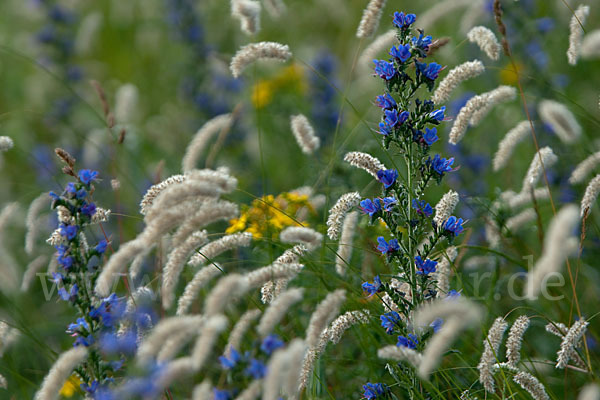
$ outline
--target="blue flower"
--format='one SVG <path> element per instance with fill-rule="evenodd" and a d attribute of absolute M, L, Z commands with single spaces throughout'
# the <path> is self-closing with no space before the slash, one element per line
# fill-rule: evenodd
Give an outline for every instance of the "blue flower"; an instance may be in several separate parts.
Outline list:
<path fill-rule="evenodd" d="M 137 348 L 137 342 L 138 336 L 136 330 L 129 330 L 122 334 L 112 333 L 105 333 L 100 338 L 100 347 L 102 351 L 108 354 L 116 354 L 120 353 L 129 354 L 134 354 Z"/>
<path fill-rule="evenodd" d="M 381 395 L 385 394 L 387 390 L 385 386 L 383 384 L 379 383 L 371 384 L 373 383 L 368 383 L 364 385 L 363 386 L 364 393 L 363 395 L 365 399 L 370 400 L 374 399 Z"/>
<path fill-rule="evenodd" d="M 92 309 L 89 313 L 90 316 L 95 319 L 102 319 L 103 324 L 108 327 L 112 327 L 120 320 L 124 313 L 125 309 L 125 302 L 118 298 L 114 292 L 108 298 L 103 299 L 99 307 L 97 308 L 92 307 Z"/>
<path fill-rule="evenodd" d="M 382 60 L 373 60 L 375 67 L 375 73 L 380 77 L 386 80 L 390 80 L 394 77 L 396 73 L 396 69 L 395 69 L 393 64 Z"/>
<path fill-rule="evenodd" d="M 436 271 L 437 262 L 429 259 L 426 259 L 424 262 L 420 256 L 416 256 L 415 259 L 415 264 L 417 269 L 416 273 L 419 275 L 428 275 Z"/>
<path fill-rule="evenodd" d="M 403 63 L 407 61 L 411 56 L 410 47 L 410 45 L 401 45 L 401 43 L 398 47 L 392 46 L 389 52 L 389 54 L 399 60 Z"/>
<path fill-rule="evenodd" d="M 380 279 L 379 276 L 375 276 L 372 284 L 368 282 L 364 282 L 362 285 L 362 288 L 364 292 L 368 293 L 368 297 L 370 297 L 377 293 L 381 287 L 382 284 Z"/>
<path fill-rule="evenodd" d="M 425 36 L 421 33 L 419 37 L 418 38 L 414 37 L 413 38 L 412 40 L 413 46 L 418 48 L 424 51 L 428 51 L 430 46 L 432 42 L 432 37 L 429 35 Z"/>
<path fill-rule="evenodd" d="M 412 349 L 416 349 L 418 343 L 419 343 L 416 335 L 412 334 L 408 334 L 407 337 L 403 336 L 398 336 L 398 340 L 397 345 L 399 347 L 406 347 Z"/>
<path fill-rule="evenodd" d="M 430 165 L 431 169 L 440 175 L 442 175 L 446 172 L 453 171 L 452 166 L 454 162 L 454 157 L 447 159 L 442 157 L 438 154 L 436 154 L 433 159 L 428 159 L 426 164 Z"/>
<path fill-rule="evenodd" d="M 98 173 L 99 172 L 87 169 L 86 169 L 79 171 L 78 178 L 79 176 L 80 181 L 87 185 L 89 185 L 92 181 L 96 180 Z"/>
<path fill-rule="evenodd" d="M 385 110 L 384 113 L 385 117 L 384 122 L 387 126 L 394 127 L 399 124 L 399 115 L 397 110 L 393 109 L 391 110 Z"/>
<path fill-rule="evenodd" d="M 92 217 L 96 212 L 96 206 L 94 203 L 90 203 L 85 205 L 81 208 L 81 213 L 89 217 Z"/>
<path fill-rule="evenodd" d="M 395 101 L 392 96 L 388 93 L 385 93 L 387 94 L 377 96 L 376 100 L 377 102 L 377 106 L 381 108 L 389 110 L 393 109 L 397 107 L 397 105 Z"/>
<path fill-rule="evenodd" d="M 379 198 L 375 198 L 373 201 L 370 199 L 366 199 L 362 200 L 359 204 L 359 208 L 366 214 L 367 214 L 371 217 L 375 214 L 381 210 L 381 202 Z"/>
<path fill-rule="evenodd" d="M 397 204 L 397 199 L 396 199 L 393 197 L 385 197 L 383 200 L 384 205 L 383 206 L 384 211 L 388 212 L 392 211 L 393 207 Z"/>
<path fill-rule="evenodd" d="M 434 333 L 437 333 L 443 324 L 443 320 L 442 318 L 438 318 L 431 322 L 429 326 L 433 328 Z"/>
<path fill-rule="evenodd" d="M 69 225 L 61 224 L 60 227 L 60 234 L 70 240 L 74 239 L 77 234 L 78 228 L 78 226 L 74 225 Z"/>
<path fill-rule="evenodd" d="M 68 269 L 72 266 L 74 262 L 74 258 L 70 256 L 60 255 L 58 255 L 57 260 L 60 265 L 63 266 L 64 269 Z"/>
<path fill-rule="evenodd" d="M 241 359 L 240 355 L 236 350 L 232 348 L 230 351 L 229 357 L 224 356 L 224 355 L 219 357 L 219 361 L 223 369 L 228 370 L 234 368 Z"/>
<path fill-rule="evenodd" d="M 418 214 L 424 215 L 429 218 L 432 214 L 433 210 L 429 203 L 427 203 L 423 200 L 421 200 L 413 199 L 412 203 L 412 207 L 416 210 Z"/>
<path fill-rule="evenodd" d="M 91 334 L 86 337 L 82 336 L 78 336 L 73 344 L 74 347 L 81 346 L 87 347 L 94 343 L 95 342 L 94 338 Z"/>
<path fill-rule="evenodd" d="M 392 127 L 391 127 L 384 122 L 380 122 L 379 125 L 379 129 L 378 133 L 383 135 L 386 136 L 390 134 L 391 134 L 392 130 Z"/>
<path fill-rule="evenodd" d="M 68 182 L 65 188 L 66 193 L 74 194 L 78 191 L 77 190 L 74 183 L 72 182 Z"/>
<path fill-rule="evenodd" d="M 78 285 L 74 284 L 70 289 L 68 293 L 65 288 L 59 288 L 58 290 L 58 294 L 61 298 L 61 299 L 65 301 L 69 301 L 73 302 L 77 297 L 78 289 Z"/>
<path fill-rule="evenodd" d="M 426 78 L 432 81 L 438 77 L 441 70 L 442 66 L 434 62 L 429 64 L 416 62 L 417 70 L 417 77 L 421 74 Z"/>
<path fill-rule="evenodd" d="M 377 173 L 378 180 L 383 183 L 386 189 L 392 186 L 395 182 L 399 175 L 397 170 L 393 169 L 388 169 L 386 170 L 379 170 Z"/>
<path fill-rule="evenodd" d="M 416 14 L 406 14 L 406 15 L 402 12 L 396 12 L 394 13 L 393 24 L 398 28 L 406 28 L 408 27 L 415 22 L 416 18 Z"/>
<path fill-rule="evenodd" d="M 461 295 L 460 293 L 455 290 L 451 290 L 447 293 L 446 298 L 451 298 L 449 299 L 460 297 Z"/>
<path fill-rule="evenodd" d="M 381 236 L 377 238 L 378 244 L 377 249 L 383 253 L 381 254 L 386 254 L 392 252 L 398 251 L 400 248 L 397 239 L 391 239 L 388 244 L 388 242 L 386 242 L 385 238 Z"/>
<path fill-rule="evenodd" d="M 425 132 L 422 137 L 424 142 L 429 146 L 430 146 L 438 140 L 437 132 L 437 128 L 428 129 L 430 128 L 425 128 Z"/>
<path fill-rule="evenodd" d="M 80 388 L 84 391 L 90 394 L 94 394 L 98 388 L 99 384 L 100 383 L 96 380 L 95 380 L 90 384 L 92 385 L 88 385 L 84 383 L 80 384 Z"/>
<path fill-rule="evenodd" d="M 106 250 L 108 244 L 106 240 L 102 239 L 96 246 L 94 250 L 100 254 L 103 254 Z"/>
<path fill-rule="evenodd" d="M 430 117 L 439 122 L 443 121 L 445 117 L 445 112 L 446 108 L 444 105 L 443 107 L 430 113 Z"/>
<path fill-rule="evenodd" d="M 264 363 L 258 360 L 254 359 L 250 359 L 250 365 L 246 368 L 245 373 L 251 376 L 255 379 L 260 379 L 266 376 L 267 370 L 267 368 Z"/>
<path fill-rule="evenodd" d="M 444 225 L 444 229 L 448 232 L 452 232 L 456 236 L 458 236 L 464 229 L 462 225 L 464 222 L 462 218 L 457 218 L 454 216 L 450 216 Z"/>
<path fill-rule="evenodd" d="M 279 348 L 284 346 L 284 342 L 275 334 L 271 334 L 264 338 L 261 344 L 260 348 L 265 354 L 269 355 L 274 351 Z"/>
<path fill-rule="evenodd" d="M 50 190 L 49 195 L 53 200 L 60 200 L 60 196 L 55 193 L 56 192 L 51 191 Z"/>
<path fill-rule="evenodd" d="M 223 390 L 219 390 L 216 388 L 214 388 L 213 391 L 213 400 L 229 400 L 231 399 L 231 395 L 229 391 Z"/>
<path fill-rule="evenodd" d="M 68 325 L 66 333 L 79 333 L 81 329 L 88 332 L 91 330 L 89 325 L 87 321 L 84 318 L 80 317 L 81 318 L 77 318 L 76 323 L 72 323 Z"/>
<path fill-rule="evenodd" d="M 400 316 L 397 312 L 393 311 L 380 315 L 381 325 L 386 329 L 386 333 L 390 335 L 393 334 L 394 329 L 401 320 Z"/>

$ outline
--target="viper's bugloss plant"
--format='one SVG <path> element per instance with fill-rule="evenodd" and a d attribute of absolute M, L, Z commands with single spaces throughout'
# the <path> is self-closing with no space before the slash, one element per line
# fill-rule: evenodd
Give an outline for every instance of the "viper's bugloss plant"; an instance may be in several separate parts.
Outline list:
<path fill-rule="evenodd" d="M 60 148 L 57 152 L 66 165 L 63 171 L 77 180 L 66 184 L 64 191 L 60 194 L 50 192 L 52 207 L 58 214 L 58 227 L 48 242 L 56 247 L 56 256 L 58 263 L 58 271 L 53 273 L 51 281 L 58 287 L 58 295 L 62 300 L 71 304 L 76 314 L 75 321 L 67 326 L 66 332 L 74 338 L 73 347 L 83 346 L 88 349 L 86 361 L 82 363 L 74 370 L 79 381 L 81 391 L 93 396 L 98 390 L 102 391 L 112 381 L 115 374 L 122 366 L 126 356 L 134 353 L 137 347 L 136 322 L 133 329 L 119 329 L 122 322 L 129 320 L 135 322 L 140 320 L 140 315 L 127 311 L 125 301 L 114 293 L 105 298 L 100 298 L 94 294 L 93 289 L 103 263 L 103 257 L 109 245 L 108 238 L 101 239 L 96 244 L 89 244 L 85 232 L 93 224 L 99 223 L 106 219 L 107 211 L 96 206 L 92 197 L 95 189 L 94 184 L 99 178 L 99 172 L 83 169 L 75 173 L 75 160 Z"/>
<path fill-rule="evenodd" d="M 432 91 L 440 72 L 444 67 L 434 62 L 426 62 L 432 38 L 419 29 L 416 33 L 413 28 L 416 15 L 396 12 L 394 18 L 399 44 L 391 47 L 388 60 L 374 60 L 375 74 L 383 80 L 386 92 L 376 97 L 375 104 L 383 110 L 378 132 L 382 136 L 383 148 L 401 156 L 405 166 L 405 174 L 401 174 L 397 169 L 378 170 L 377 179 L 383 185 L 381 198 L 365 199 L 360 203 L 360 209 L 370 218 L 371 224 L 379 220 L 384 222 L 389 232 L 388 237 L 377 237 L 378 249 L 386 260 L 388 271 L 382 278 L 376 276 L 373 283 L 366 282 L 361 286 L 368 296 L 379 295 L 384 301 L 384 308 L 389 311 L 380 316 L 382 326 L 388 335 L 397 335 L 397 346 L 421 350 L 434 330 L 417 331 L 410 320 L 413 311 L 425 301 L 448 295 L 438 290 L 436 268 L 446 246 L 463 231 L 463 220 L 449 215 L 440 224 L 433 221 L 433 209 L 426 199 L 428 187 L 434 183 L 440 184 L 445 175 L 454 171 L 454 159 L 432 153 L 432 146 L 439 140 L 436 126 L 442 123 L 445 117 L 445 107 L 437 107 L 432 101 L 421 98 Z M 368 384 L 364 386 L 366 398 L 387 398 L 387 391 L 381 385 Z M 407 375 L 412 379 L 416 379 L 413 371 L 400 366 L 392 367 L 392 377 Z M 420 390 L 418 385 L 413 385 L 408 390 Z"/>

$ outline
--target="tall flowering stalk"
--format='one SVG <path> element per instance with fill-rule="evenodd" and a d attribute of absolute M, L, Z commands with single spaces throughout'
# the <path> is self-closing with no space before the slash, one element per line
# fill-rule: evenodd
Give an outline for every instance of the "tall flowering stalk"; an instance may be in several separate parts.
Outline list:
<path fill-rule="evenodd" d="M 374 60 L 376 75 L 382 79 L 385 85 L 385 93 L 376 97 L 376 105 L 381 108 L 383 113 L 378 132 L 382 137 L 384 147 L 402 156 L 406 168 L 404 175 L 395 169 L 382 169 L 377 172 L 377 178 L 383 185 L 381 197 L 361 200 L 360 209 L 370 217 L 372 223 L 381 218 L 389 230 L 389 237 L 377 237 L 378 249 L 385 258 L 389 267 L 388 282 L 376 276 L 373 283 L 365 282 L 361 287 L 370 296 L 377 294 L 382 298 L 387 313 L 380 316 L 381 323 L 387 334 L 398 336 L 397 346 L 418 351 L 424 349 L 424 341 L 431 336 L 431 332 L 414 330 L 410 315 L 419 305 L 435 298 L 456 295 L 452 290 L 448 295 L 438 289 L 437 263 L 443 259 L 445 243 L 450 242 L 463 231 L 463 220 L 451 215 L 453 206 L 436 207 L 436 215 L 443 218 L 433 218 L 434 209 L 425 199 L 427 189 L 434 181 L 439 185 L 446 174 L 453 171 L 454 158 L 447 159 L 438 154 L 430 155 L 431 147 L 438 139 L 436 126 L 444 120 L 445 107 L 437 108 L 432 100 L 421 100 L 418 96 L 432 91 L 439 74 L 443 67 L 435 62 L 425 62 L 432 39 L 421 31 L 413 32 L 412 26 L 416 19 L 416 15 L 395 12 L 393 22 L 396 28 L 398 44 L 389 50 L 389 60 Z M 382 385 L 370 383 L 364 386 L 366 398 L 387 398 L 389 390 Z M 437 332 L 443 321 L 438 321 L 431 326 Z"/>
<path fill-rule="evenodd" d="M 47 241 L 55 247 L 59 270 L 52 275 L 52 281 L 57 285 L 59 297 L 72 305 L 77 314 L 76 321 L 68 325 L 66 332 L 75 338 L 72 346 L 87 348 L 87 358 L 73 370 L 81 384 L 81 390 L 92 396 L 110 383 L 116 371 L 120 369 L 124 360 L 123 355 L 132 354 L 136 347 L 137 332 L 130 330 L 118 332 L 119 324 L 134 314 L 127 313 L 125 302 L 113 293 L 105 298 L 98 298 L 92 291 L 102 266 L 103 256 L 108 246 L 107 240 L 103 239 L 91 246 L 84 232 L 93 224 L 106 220 L 108 211 L 96 206 L 92 198 L 94 183 L 98 178 L 98 172 L 86 169 L 75 172 L 75 160 L 63 150 L 57 148 L 57 153 L 66 165 L 62 171 L 75 178 L 75 182 L 69 182 L 61 194 L 50 192 L 52 200 L 52 208 L 57 211 L 59 223 L 58 228 Z"/>

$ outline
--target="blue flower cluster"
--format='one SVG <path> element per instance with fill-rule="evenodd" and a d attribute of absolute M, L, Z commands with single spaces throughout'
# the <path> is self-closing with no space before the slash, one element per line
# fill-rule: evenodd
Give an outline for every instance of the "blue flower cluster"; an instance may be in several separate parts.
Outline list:
<path fill-rule="evenodd" d="M 265 337 L 260 344 L 261 354 L 255 356 L 249 351 L 242 354 L 236 349 L 230 349 L 228 354 L 219 357 L 219 362 L 223 370 L 227 371 L 233 379 L 228 379 L 235 382 L 241 382 L 243 378 L 250 378 L 256 380 L 264 378 L 267 373 L 266 358 L 272 354 L 276 350 L 284 346 L 284 342 L 274 333 Z M 221 399 L 228 400 L 233 399 L 235 395 L 238 391 L 236 388 L 224 390 L 226 389 L 213 388 L 213 394 L 215 399 Z"/>
<path fill-rule="evenodd" d="M 114 374 L 125 362 L 124 356 L 133 355 L 137 348 L 137 342 L 140 331 L 149 328 L 153 323 L 154 315 L 151 309 L 140 304 L 133 310 L 127 310 L 125 300 L 114 293 L 105 298 L 96 298 L 90 289 L 94 287 L 103 256 L 109 244 L 106 239 L 100 240 L 94 247 L 88 245 L 83 236 L 84 229 L 93 221 L 97 208 L 91 197 L 94 182 L 98 180 L 98 171 L 83 169 L 78 172 L 76 182 L 69 182 L 61 194 L 50 192 L 53 208 L 58 209 L 61 221 L 52 239 L 55 243 L 57 262 L 62 267 L 60 271 L 54 273 L 51 280 L 58 288 L 58 294 L 61 299 L 74 305 L 78 313 L 76 321 L 68 325 L 66 332 L 75 339 L 73 345 L 90 347 L 89 358 L 77 372 L 82 380 L 81 389 L 93 399 L 111 399 L 108 387 Z M 74 161 L 62 158 L 68 165 L 68 170 L 73 171 Z M 121 323 L 131 328 L 117 333 Z"/>
<path fill-rule="evenodd" d="M 393 146 L 395 152 L 403 157 L 406 167 L 401 178 L 397 169 L 382 169 L 376 172 L 376 178 L 382 185 L 382 196 L 363 199 L 359 205 L 360 210 L 370 217 L 371 223 L 380 218 L 390 233 L 390 239 L 382 236 L 377 237 L 377 249 L 385 258 L 390 267 L 391 282 L 383 282 L 379 276 L 375 276 L 373 282 L 363 282 L 362 289 L 369 298 L 380 292 L 387 312 L 380 316 L 381 325 L 387 334 L 397 336 L 397 346 L 415 349 L 420 346 L 420 340 L 427 341 L 428 333 L 419 338 L 405 317 L 410 315 L 422 303 L 438 296 L 435 272 L 438 264 L 432 255 L 437 246 L 442 246 L 441 239 L 451 240 L 462 232 L 464 221 L 460 218 L 452 216 L 438 226 L 432 221 L 433 207 L 424 199 L 427 186 L 434 181 L 439 184 L 445 175 L 456 170 L 453 157 L 446 158 L 438 154 L 430 155 L 431 147 L 438 142 L 440 132 L 436 126 L 446 119 L 446 106 L 439 107 L 430 100 L 421 100 L 415 97 L 422 87 L 431 92 L 444 67 L 434 62 L 425 62 L 433 39 L 421 31 L 413 35 L 412 28 L 416 20 L 416 15 L 396 12 L 393 19 L 399 43 L 391 47 L 388 60 L 373 60 L 375 75 L 383 80 L 386 91 L 375 99 L 375 105 L 381 109 L 381 118 L 377 129 L 386 150 Z M 364 398 L 387 398 L 388 388 L 382 384 L 367 383 L 364 387 Z M 439 329 L 443 321 L 434 321 L 433 330 Z"/>
<path fill-rule="evenodd" d="M 313 121 L 317 132 L 333 132 L 337 124 L 340 109 L 338 91 L 339 84 L 336 75 L 336 71 L 338 71 L 338 62 L 334 55 L 329 51 L 323 51 L 320 52 L 314 60 L 312 66 L 316 73 L 310 73 L 308 79 L 310 96 L 312 105 L 311 112 L 312 116 L 311 121 Z"/>
<path fill-rule="evenodd" d="M 39 60 L 41 64 L 58 72 L 59 76 L 67 82 L 72 83 L 80 81 L 83 76 L 82 68 L 75 62 L 74 47 L 74 39 L 77 32 L 77 23 L 78 19 L 75 13 L 55 0 L 36 0 L 36 4 L 44 13 L 44 25 L 35 35 L 35 41 L 41 45 L 42 53 Z M 76 96 L 68 95 L 56 99 L 48 116 L 50 121 L 63 119 L 67 117 L 76 101 Z"/>
<path fill-rule="evenodd" d="M 166 0 L 166 18 L 175 35 L 191 52 L 190 59 L 182 66 L 184 70 L 181 85 L 181 91 L 184 98 L 193 104 L 204 120 L 223 113 L 230 112 L 232 102 L 231 95 L 240 91 L 242 87 L 241 80 L 233 78 L 227 73 L 210 69 L 208 59 L 211 52 L 211 45 L 207 43 L 201 16 L 197 8 L 196 2 L 192 0 Z"/>

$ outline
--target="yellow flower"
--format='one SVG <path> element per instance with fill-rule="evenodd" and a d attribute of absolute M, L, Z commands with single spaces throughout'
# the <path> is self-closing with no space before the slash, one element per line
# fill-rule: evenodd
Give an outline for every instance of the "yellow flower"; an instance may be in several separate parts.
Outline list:
<path fill-rule="evenodd" d="M 251 101 L 255 108 L 259 109 L 264 107 L 271 103 L 274 97 L 275 93 L 283 88 L 288 88 L 297 92 L 304 93 L 306 89 L 306 85 L 304 81 L 304 76 L 302 67 L 297 64 L 293 64 L 282 69 L 280 73 L 270 80 L 260 80 L 252 87 Z"/>
<path fill-rule="evenodd" d="M 518 76 L 517 73 L 520 75 L 523 71 L 523 66 L 520 64 L 516 64 L 516 71 L 511 62 L 503 67 L 499 72 L 501 83 L 508 85 L 513 85 L 517 84 L 517 80 Z"/>
<path fill-rule="evenodd" d="M 259 109 L 269 104 L 272 100 L 275 88 L 272 81 L 261 80 L 254 85 L 252 89 L 251 100 L 254 107 Z"/>
<path fill-rule="evenodd" d="M 80 390 L 80 385 L 83 383 L 77 375 L 73 374 L 69 378 L 64 384 L 60 390 L 59 394 L 64 397 L 70 398 Z"/>
<path fill-rule="evenodd" d="M 243 231 L 252 233 L 255 238 L 259 238 L 264 236 L 276 238 L 280 231 L 290 226 L 299 226 L 301 223 L 306 226 L 306 223 L 297 219 L 298 210 L 305 209 L 314 213 L 314 208 L 310 203 L 308 196 L 284 192 L 277 196 L 269 195 L 263 196 L 262 198 L 253 200 L 250 206 L 243 208 L 239 218 L 230 220 L 230 225 L 225 232 L 229 234 Z"/>

